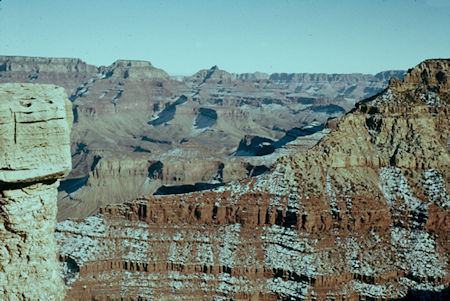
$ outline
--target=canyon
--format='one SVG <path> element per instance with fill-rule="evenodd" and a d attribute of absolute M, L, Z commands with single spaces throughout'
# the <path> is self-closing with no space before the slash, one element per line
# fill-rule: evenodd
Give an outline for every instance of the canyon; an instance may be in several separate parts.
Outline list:
<path fill-rule="evenodd" d="M 268 74 L 261 73 L 233 74 L 214 66 L 200 71 L 191 76 L 173 76 L 145 61 L 118 60 L 109 66 L 94 66 L 73 58 L 52 58 L 0 56 L 0 83 L 22 82 L 59 85 L 64 88 L 73 106 L 74 124 L 71 134 L 71 145 L 73 170 L 60 186 L 58 196 L 58 220 L 86 217 L 96 213 L 101 206 L 135 199 L 141 196 L 192 191 L 220 185 L 257 175 L 270 168 L 279 157 L 308 149 L 331 131 L 325 124 L 334 124 L 361 99 L 374 95 L 385 88 L 391 77 L 403 77 L 405 71 L 387 71 L 376 74 L 310 74 L 306 73 L 288 74 L 284 73 Z"/>
<path fill-rule="evenodd" d="M 394 77 L 385 89 L 346 108 L 342 111 L 336 108 L 339 102 L 314 94 L 308 109 L 322 116 L 302 115 L 309 128 L 318 127 L 325 133 L 302 148 L 301 135 L 306 125 L 286 134 L 296 126 L 284 124 L 283 109 L 272 116 L 260 114 L 261 120 L 281 119 L 272 126 L 286 129 L 281 135 L 273 135 L 268 128 L 250 131 L 236 139 L 234 150 L 243 155 L 254 152 L 250 160 L 261 160 L 279 151 L 269 171 L 235 182 L 232 176 L 211 189 L 182 194 L 138 197 L 133 201 L 103 205 L 97 214 L 84 218 L 63 220 L 57 224 L 56 236 L 60 251 L 60 260 L 69 300 L 367 300 L 411 298 L 445 301 L 449 296 L 449 242 L 450 128 L 448 108 L 450 98 L 449 59 L 430 59 L 407 71 L 402 81 Z M 256 81 L 268 88 L 279 85 L 301 91 L 297 78 L 312 80 L 315 76 L 264 75 L 260 74 L 234 76 L 214 67 L 192 76 L 189 83 L 198 94 L 181 96 L 155 110 L 155 118 L 149 121 L 153 127 L 164 126 L 178 108 L 196 102 L 215 112 L 198 109 L 199 124 L 209 127 L 214 116 L 228 116 L 238 132 L 245 132 L 238 123 L 254 113 L 243 114 L 245 106 L 250 106 L 253 100 L 234 97 L 201 97 L 209 85 L 222 85 L 231 95 L 237 78 L 243 86 L 249 78 L 255 90 Z M 171 177 L 166 169 L 174 160 L 152 162 L 147 170 L 151 177 L 163 183 L 184 182 L 182 175 Z M 92 117 L 107 112 L 123 112 L 118 100 L 117 105 L 91 106 Z M 302 99 L 289 100 L 288 93 L 282 95 L 282 106 L 301 111 Z M 239 109 L 227 109 L 227 113 L 209 106 L 211 101 L 220 103 L 219 99 Z M 181 131 L 196 125 L 189 110 L 175 118 L 188 119 Z M 104 164 L 100 159 L 88 181 L 102 169 L 113 168 L 114 160 Z M 284 153 L 275 147 L 290 137 L 292 152 Z M 184 142 L 170 150 L 172 159 L 197 147 L 176 151 Z M 224 143 L 212 146 L 217 154 L 232 150 Z M 199 144 L 208 132 L 198 136 L 180 137 Z M 137 184 L 145 180 L 145 169 L 134 173 Z M 339 112 L 339 120 L 328 120 L 330 111 Z M 165 83 L 152 90 L 164 95 L 164 87 L 172 81 Z M 165 142 L 165 137 L 154 134 L 151 139 Z M 163 72 L 155 70 L 152 76 L 163 78 Z M 362 93 L 358 87 L 347 93 Z M 181 168 L 191 172 L 192 167 L 185 165 Z M 272 97 L 269 106 L 274 106 L 276 99 Z M 122 157 L 125 166 L 133 165 Z M 74 100 L 79 106 L 83 96 Z M 168 122 L 167 131 L 176 124 Z M 124 173 L 137 169 L 125 167 Z M 318 76 L 329 80 L 331 75 Z"/>

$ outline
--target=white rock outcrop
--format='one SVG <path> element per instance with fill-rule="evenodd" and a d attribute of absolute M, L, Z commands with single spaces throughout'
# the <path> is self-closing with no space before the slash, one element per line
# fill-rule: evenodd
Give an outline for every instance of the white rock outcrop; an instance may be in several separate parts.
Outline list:
<path fill-rule="evenodd" d="M 63 300 L 65 295 L 63 282 L 59 273 L 59 266 L 56 255 L 57 249 L 54 233 L 57 209 L 57 189 L 60 178 L 68 174 L 71 168 L 70 143 L 70 131 L 73 118 L 70 104 L 63 89 L 52 85 L 16 84 L 1 84 L 0 89 L 0 294 L 3 300 Z"/>

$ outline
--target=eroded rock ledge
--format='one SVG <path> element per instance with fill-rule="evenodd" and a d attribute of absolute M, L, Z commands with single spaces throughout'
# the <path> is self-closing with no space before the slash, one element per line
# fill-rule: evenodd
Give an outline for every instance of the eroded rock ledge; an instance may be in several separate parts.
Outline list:
<path fill-rule="evenodd" d="M 71 168 L 70 145 L 70 130 L 72 122 L 71 105 L 63 89 L 52 85 L 14 84 L 1 84 L 0 89 L 0 297 L 5 300 L 63 300 L 65 295 L 63 283 L 59 273 L 59 267 L 56 254 L 57 249 L 54 231 L 56 223 L 58 179 L 68 174 Z"/>

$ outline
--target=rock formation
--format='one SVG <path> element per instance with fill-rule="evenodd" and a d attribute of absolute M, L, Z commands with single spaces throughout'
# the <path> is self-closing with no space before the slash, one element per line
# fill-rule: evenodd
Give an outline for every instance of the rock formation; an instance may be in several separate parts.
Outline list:
<path fill-rule="evenodd" d="M 357 104 L 356 108 L 340 120 L 335 129 L 309 151 L 280 158 L 269 173 L 211 190 L 182 195 L 141 198 L 135 201 L 103 207 L 97 215 L 81 220 L 68 220 L 57 224 L 57 235 L 66 282 L 71 288 L 67 294 L 74 300 L 98 299 L 183 300 L 299 300 L 303 299 L 326 300 L 392 299 L 410 297 L 444 300 L 448 295 L 450 279 L 448 265 L 450 250 L 448 242 L 450 196 L 449 118 L 448 111 L 450 92 L 448 85 L 450 60 L 427 60 L 408 72 L 403 82 L 393 80 L 386 90 Z"/>
<path fill-rule="evenodd" d="M 54 232 L 56 223 L 57 201 L 57 189 L 60 178 L 67 175 L 71 168 L 70 145 L 69 136 L 72 123 L 72 114 L 71 105 L 63 89 L 52 85 L 14 84 L 1 84 L 0 89 L 0 261 L 0 295 L 2 300 L 63 300 L 65 295 L 63 282 L 59 273 L 59 265 L 57 259 L 57 248 Z"/>
<path fill-rule="evenodd" d="M 217 83 L 217 82 L 229 84 L 233 81 L 234 77 L 233 75 L 223 70 L 219 70 L 218 66 L 214 66 L 207 70 L 208 69 L 201 70 L 194 74 L 191 78 L 191 79 L 195 84 L 199 85 L 204 84 L 209 81 L 212 82 Z"/>
<path fill-rule="evenodd" d="M 151 63 L 146 61 L 126 60 L 116 60 L 111 66 L 105 67 L 103 66 L 98 69 L 105 79 L 106 78 L 112 77 L 120 79 L 127 79 L 127 78 L 140 80 L 153 79 L 168 80 L 169 76 L 166 72 L 160 69 L 154 67 Z"/>

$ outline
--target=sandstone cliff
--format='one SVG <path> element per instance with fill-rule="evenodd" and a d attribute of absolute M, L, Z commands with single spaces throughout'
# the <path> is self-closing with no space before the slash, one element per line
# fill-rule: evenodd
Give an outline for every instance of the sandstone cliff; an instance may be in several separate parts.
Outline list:
<path fill-rule="evenodd" d="M 212 190 L 176 196 L 142 198 L 135 201 L 103 208 L 98 215 L 83 220 L 62 222 L 56 227 L 66 281 L 71 287 L 69 298 L 75 300 L 96 299 L 219 300 L 298 300 L 303 299 L 326 300 L 388 299 L 410 297 L 446 299 L 450 282 L 448 263 L 450 250 L 448 242 L 450 197 L 448 193 L 450 177 L 449 138 L 450 128 L 448 112 L 449 98 L 448 80 L 450 60 L 428 60 L 409 71 L 403 82 L 393 81 L 385 91 L 360 103 L 336 125 L 337 129 L 325 137 L 309 151 L 280 158 L 269 173 Z"/>
<path fill-rule="evenodd" d="M 56 223 L 58 179 L 68 174 L 71 168 L 70 145 L 69 136 L 72 123 L 72 114 L 71 105 L 63 89 L 55 86 L 26 84 L 1 84 L 0 89 L 0 261 L 0 295 L 2 300 L 63 300 L 65 295 L 63 282 L 59 274 L 59 267 L 56 255 L 57 249 L 54 231 Z"/>

